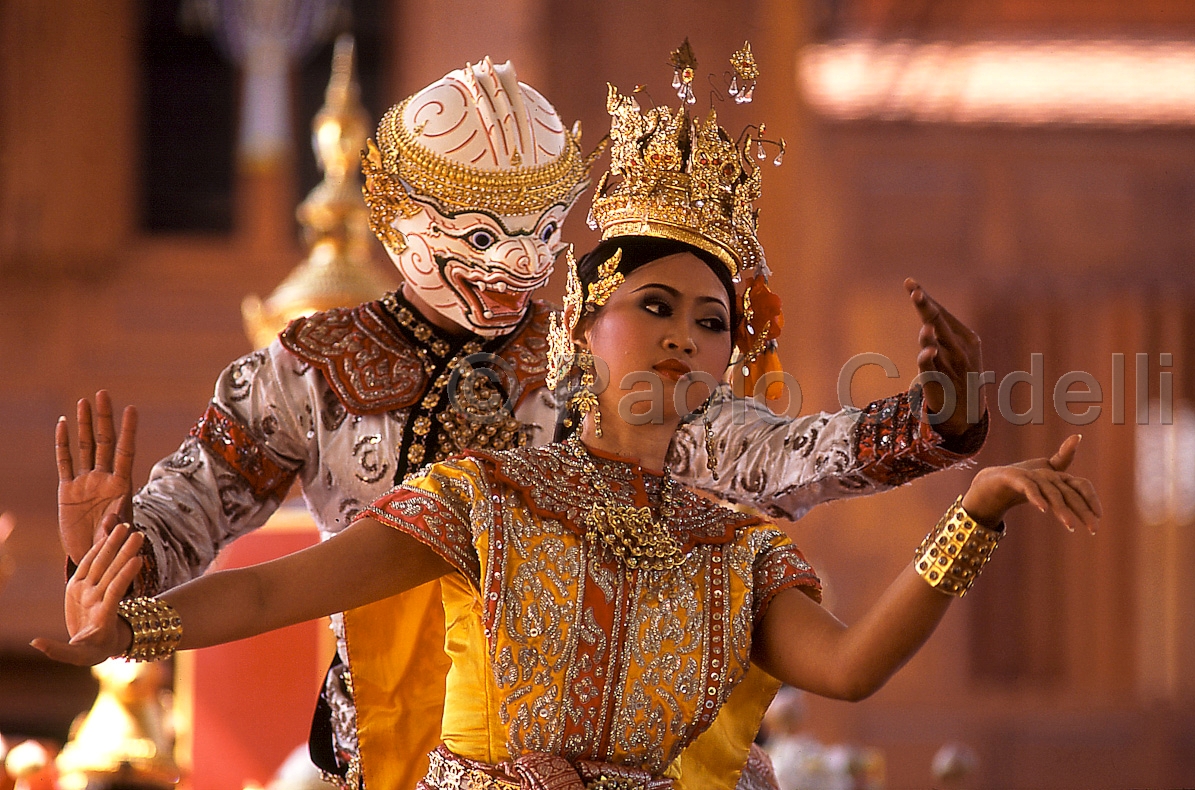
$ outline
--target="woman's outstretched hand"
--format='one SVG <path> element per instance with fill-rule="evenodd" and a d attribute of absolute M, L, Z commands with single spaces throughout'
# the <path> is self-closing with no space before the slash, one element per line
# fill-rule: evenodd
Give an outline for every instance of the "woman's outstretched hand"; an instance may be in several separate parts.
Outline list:
<path fill-rule="evenodd" d="M 1051 458 L 1039 458 L 1011 465 L 986 468 L 977 473 L 963 499 L 963 507 L 972 517 L 985 526 L 994 527 L 1002 520 L 1006 511 L 1020 504 L 1031 503 L 1043 513 L 1050 513 L 1071 532 L 1081 523 L 1094 535 L 1097 520 L 1103 512 L 1094 487 L 1089 480 L 1067 473 L 1082 436 L 1077 434 L 1067 438 Z"/>
<path fill-rule="evenodd" d="M 30 644 L 52 659 L 78 665 L 94 665 L 123 652 L 130 644 L 132 635 L 128 625 L 117 616 L 117 606 L 140 569 L 141 560 L 138 554 L 144 538 L 125 524 L 118 524 L 106 537 L 88 550 L 66 587 L 65 616 L 70 642 L 41 638 L 34 639 Z"/>

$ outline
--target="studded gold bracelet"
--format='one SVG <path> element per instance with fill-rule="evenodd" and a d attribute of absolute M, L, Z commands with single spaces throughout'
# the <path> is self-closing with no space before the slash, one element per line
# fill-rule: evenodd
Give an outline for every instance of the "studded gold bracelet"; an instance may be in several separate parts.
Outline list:
<path fill-rule="evenodd" d="M 118 604 L 117 614 L 128 623 L 134 636 L 131 644 L 120 657 L 135 661 L 155 661 L 167 659 L 175 652 L 182 638 L 183 632 L 181 619 L 177 611 L 167 603 L 157 598 L 139 597 L 123 600 Z"/>
<path fill-rule="evenodd" d="M 974 520 L 961 505 L 963 497 L 959 496 L 915 552 L 915 567 L 920 576 L 933 587 L 951 595 L 962 597 L 969 589 L 990 557 L 1003 534 L 1003 528 L 995 530 L 984 527 Z"/>

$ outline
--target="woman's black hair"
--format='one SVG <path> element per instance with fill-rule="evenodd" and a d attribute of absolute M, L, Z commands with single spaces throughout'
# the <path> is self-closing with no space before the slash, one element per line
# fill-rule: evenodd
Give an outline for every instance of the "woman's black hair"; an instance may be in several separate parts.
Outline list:
<path fill-rule="evenodd" d="M 597 280 L 598 268 L 621 249 L 623 254 L 616 270 L 626 276 L 648 263 L 677 254 L 690 253 L 704 262 L 719 279 L 726 290 L 731 331 L 737 326 L 739 316 L 734 282 L 726 265 L 720 258 L 702 249 L 680 241 L 649 236 L 620 236 L 604 240 L 577 261 L 577 270 L 583 293 L 588 293 L 588 286 Z"/>
<path fill-rule="evenodd" d="M 725 263 L 714 254 L 680 241 L 648 236 L 619 236 L 601 242 L 577 261 L 577 271 L 583 294 L 588 292 L 588 287 L 598 279 L 597 270 L 621 248 L 622 254 L 617 271 L 626 276 L 647 264 L 676 254 L 692 253 L 713 271 L 726 290 L 731 332 L 737 327 L 739 315 L 735 284 Z M 562 387 L 561 407 L 558 413 L 554 441 L 561 441 L 574 432 L 579 425 L 579 415 L 564 406 L 570 392 L 575 392 L 578 383 L 574 375 Z"/>

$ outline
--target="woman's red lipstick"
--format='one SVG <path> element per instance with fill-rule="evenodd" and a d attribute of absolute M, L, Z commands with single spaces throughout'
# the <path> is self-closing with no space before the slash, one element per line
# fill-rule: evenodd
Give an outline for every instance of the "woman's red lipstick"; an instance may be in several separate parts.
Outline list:
<path fill-rule="evenodd" d="M 691 372 L 691 367 L 679 360 L 671 358 L 657 363 L 653 367 L 662 377 L 667 378 L 673 381 L 677 381 L 685 375 Z"/>

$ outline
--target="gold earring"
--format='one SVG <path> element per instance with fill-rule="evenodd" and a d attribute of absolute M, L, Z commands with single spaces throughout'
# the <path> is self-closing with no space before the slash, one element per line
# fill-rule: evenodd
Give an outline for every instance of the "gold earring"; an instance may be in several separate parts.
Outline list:
<path fill-rule="evenodd" d="M 594 418 L 595 435 L 602 437 L 601 418 L 596 395 L 593 391 L 595 383 L 595 364 L 593 356 L 588 350 L 581 349 L 576 352 L 576 361 L 581 370 L 580 389 L 569 401 L 569 405 L 577 410 L 582 421 L 586 414 L 592 413 Z"/>

